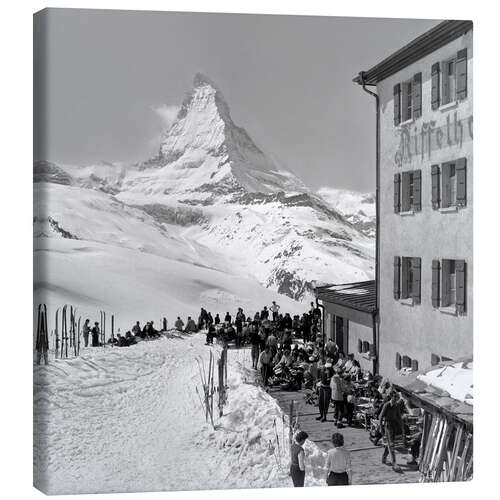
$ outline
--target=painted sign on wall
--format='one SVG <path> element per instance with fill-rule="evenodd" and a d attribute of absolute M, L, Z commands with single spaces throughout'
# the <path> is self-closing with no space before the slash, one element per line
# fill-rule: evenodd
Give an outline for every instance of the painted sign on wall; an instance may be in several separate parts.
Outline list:
<path fill-rule="evenodd" d="M 433 151 L 440 150 L 450 147 L 456 147 L 461 148 L 465 143 L 473 140 L 473 115 L 460 119 L 456 110 L 452 113 L 447 114 L 443 123 L 438 125 L 436 120 L 423 122 L 419 125 L 410 124 L 399 127 L 396 132 L 399 137 L 399 145 L 394 158 L 395 163 L 399 167 L 414 160 L 418 161 L 432 158 Z"/>

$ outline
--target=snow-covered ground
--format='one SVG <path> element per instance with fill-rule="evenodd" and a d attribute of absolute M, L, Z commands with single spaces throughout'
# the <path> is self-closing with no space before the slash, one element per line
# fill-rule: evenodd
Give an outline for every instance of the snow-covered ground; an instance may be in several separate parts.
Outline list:
<path fill-rule="evenodd" d="M 204 345 L 204 335 L 177 336 L 139 344 L 128 348 L 85 348 L 79 358 L 60 360 L 36 367 L 34 391 L 35 459 L 35 482 L 40 489 L 50 494 L 267 487 L 290 487 L 287 423 L 274 399 L 254 383 L 249 350 L 228 350 L 228 401 L 221 419 L 217 418 L 215 431 L 206 421 L 195 388 L 201 386 L 196 358 L 207 360 L 211 349 L 217 354 L 219 347 L 210 348 Z M 312 443 L 306 442 L 306 485 L 323 485 L 325 454 Z"/>

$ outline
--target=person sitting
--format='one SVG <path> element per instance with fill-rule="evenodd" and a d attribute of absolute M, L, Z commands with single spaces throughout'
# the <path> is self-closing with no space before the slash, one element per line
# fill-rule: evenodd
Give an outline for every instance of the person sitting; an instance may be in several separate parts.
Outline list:
<path fill-rule="evenodd" d="M 139 336 L 140 336 L 142 329 L 141 331 L 140 323 L 138 320 L 134 326 L 133 325 L 132 331 L 134 335 Z"/>
<path fill-rule="evenodd" d="M 182 332 L 184 328 L 184 323 L 179 316 L 177 319 L 174 325 L 176 330 Z"/>
<path fill-rule="evenodd" d="M 334 369 L 339 370 L 337 371 L 342 371 L 346 362 L 345 355 L 342 351 L 339 351 L 338 354 L 338 359 L 336 364 L 334 365 Z"/>
<path fill-rule="evenodd" d="M 350 373 L 349 372 L 353 366 L 354 356 L 351 352 L 347 357 L 347 361 L 345 363 L 343 367 L 343 371 L 346 373 Z"/>
<path fill-rule="evenodd" d="M 191 317 L 192 316 L 188 316 L 187 323 L 184 331 L 187 333 L 196 333 L 197 331 L 197 326 L 195 322 Z"/>

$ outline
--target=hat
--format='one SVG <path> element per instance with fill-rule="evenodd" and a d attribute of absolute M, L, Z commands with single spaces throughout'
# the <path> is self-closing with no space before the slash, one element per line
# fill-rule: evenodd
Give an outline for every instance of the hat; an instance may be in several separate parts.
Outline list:
<path fill-rule="evenodd" d="M 328 362 L 324 364 L 325 368 L 330 368 L 332 367 L 332 363 Z"/>

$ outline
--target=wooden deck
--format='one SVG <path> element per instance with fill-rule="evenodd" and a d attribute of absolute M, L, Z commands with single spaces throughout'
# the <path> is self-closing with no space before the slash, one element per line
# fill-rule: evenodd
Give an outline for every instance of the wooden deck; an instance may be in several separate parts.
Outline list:
<path fill-rule="evenodd" d="M 345 427 L 339 430 L 344 436 L 345 446 L 351 453 L 353 476 L 353 484 L 374 484 L 418 482 L 419 474 L 417 469 L 406 464 L 407 460 L 411 459 L 410 455 L 403 455 L 399 451 L 396 456 L 398 464 L 402 470 L 401 474 L 394 472 L 391 466 L 382 464 L 381 459 L 383 450 L 383 446 L 374 446 L 370 440 L 368 432 L 361 428 Z M 289 415 L 290 401 L 294 400 L 294 417 L 298 410 L 299 427 L 309 434 L 309 439 L 313 441 L 322 449 L 326 451 L 331 448 L 331 435 L 338 430 L 333 423 L 333 410 L 332 406 L 325 423 L 315 420 L 319 414 L 318 407 L 305 403 L 303 391 L 292 392 L 271 388 L 267 392 L 275 398 L 285 414 Z"/>

